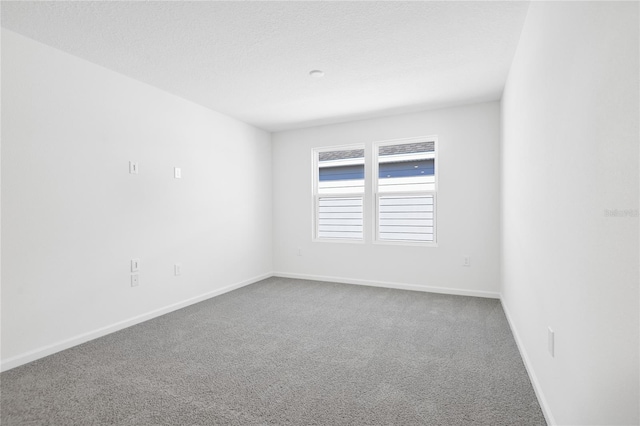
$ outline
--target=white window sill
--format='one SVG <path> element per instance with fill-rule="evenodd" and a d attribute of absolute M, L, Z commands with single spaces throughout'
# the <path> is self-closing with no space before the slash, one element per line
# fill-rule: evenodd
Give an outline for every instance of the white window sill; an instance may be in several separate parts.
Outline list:
<path fill-rule="evenodd" d="M 391 245 L 402 246 L 425 247 L 438 247 L 438 242 L 421 242 L 399 241 L 391 241 L 375 240 L 372 244 L 379 245 Z"/>
<path fill-rule="evenodd" d="M 318 238 L 314 238 L 311 242 L 328 243 L 336 243 L 345 244 L 343 243 L 352 244 L 363 244 L 366 242 L 363 240 L 358 240 L 352 239 L 354 240 L 344 239 L 339 239 L 321 238 L 323 239 Z"/>

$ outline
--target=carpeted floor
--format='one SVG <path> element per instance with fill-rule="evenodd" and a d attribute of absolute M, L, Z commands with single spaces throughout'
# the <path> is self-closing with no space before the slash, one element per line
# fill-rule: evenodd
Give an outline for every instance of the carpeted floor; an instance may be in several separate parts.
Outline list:
<path fill-rule="evenodd" d="M 289 279 L 271 278 L 0 374 L 1 425 L 395 425 L 542 425 L 546 424 L 498 300 Z"/>

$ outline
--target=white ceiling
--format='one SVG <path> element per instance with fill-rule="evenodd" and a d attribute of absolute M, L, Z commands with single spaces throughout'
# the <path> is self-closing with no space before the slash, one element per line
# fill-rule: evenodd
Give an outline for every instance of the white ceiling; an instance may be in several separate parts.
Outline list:
<path fill-rule="evenodd" d="M 77 2 L 3 2 L 1 6 L 3 27 L 267 130 L 275 131 L 496 99 L 500 98 L 528 8 L 529 2 L 335 2 L 313 1 L 279 2 L 137 2 L 133 1 Z M 315 69 L 324 70 L 325 78 L 313 79 L 308 73 Z"/>

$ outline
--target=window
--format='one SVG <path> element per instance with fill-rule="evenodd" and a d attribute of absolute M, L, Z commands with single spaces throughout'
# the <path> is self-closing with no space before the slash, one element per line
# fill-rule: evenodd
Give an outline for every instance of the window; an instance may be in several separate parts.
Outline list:
<path fill-rule="evenodd" d="M 374 190 L 376 202 L 376 240 L 392 242 L 435 243 L 436 163 L 435 138 L 425 139 L 383 142 L 374 145 Z"/>
<path fill-rule="evenodd" d="M 315 239 L 352 240 L 362 241 L 364 237 L 364 185 L 365 181 L 364 166 L 365 162 L 363 145 L 339 149 L 335 148 L 328 150 L 314 150 L 314 160 L 315 168 L 314 185 Z"/>
<path fill-rule="evenodd" d="M 372 145 L 371 156 L 365 156 L 365 145 L 316 149 L 313 151 L 314 177 L 314 240 L 361 242 L 372 239 L 380 243 L 436 245 L 436 208 L 437 174 L 436 137 L 428 137 L 379 142 Z M 371 176 L 365 175 L 365 164 L 371 160 Z M 371 214 L 365 214 L 365 207 L 375 209 Z M 370 195 L 372 201 L 365 203 L 365 197 Z M 373 230 L 373 234 L 368 237 L 368 230 Z M 375 223 L 367 223 L 370 217 Z"/>

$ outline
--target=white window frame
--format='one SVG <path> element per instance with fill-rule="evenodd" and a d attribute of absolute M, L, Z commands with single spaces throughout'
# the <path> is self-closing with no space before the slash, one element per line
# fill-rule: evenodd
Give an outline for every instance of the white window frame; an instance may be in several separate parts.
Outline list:
<path fill-rule="evenodd" d="M 312 148 L 312 210 L 313 214 L 312 241 L 317 242 L 345 243 L 352 244 L 364 244 L 367 237 L 366 215 L 367 203 L 367 155 L 367 150 L 364 143 L 356 144 Z M 344 150 L 355 150 L 357 149 L 364 149 L 364 188 L 362 193 L 337 193 L 333 194 L 329 193 L 319 194 L 319 153 Z M 361 197 L 363 201 L 363 234 L 361 239 L 351 238 L 335 238 L 319 237 L 319 213 L 319 201 L 321 197 L 338 197 L 346 198 Z"/>
<path fill-rule="evenodd" d="M 379 141 L 373 143 L 372 164 L 372 171 L 371 175 L 372 183 L 372 189 L 375 202 L 373 206 L 374 213 L 373 215 L 374 219 L 372 225 L 373 244 L 394 245 L 402 245 L 428 247 L 438 247 L 437 231 L 438 227 L 437 214 L 438 205 L 437 196 L 439 181 L 438 176 L 439 170 L 438 161 L 439 157 L 438 152 L 438 137 L 434 135 L 432 136 L 416 137 Z M 379 178 L 379 147 L 384 146 L 406 144 L 419 142 L 434 142 L 434 177 L 435 181 L 434 190 L 430 191 L 386 192 L 380 193 L 378 188 Z M 427 195 L 433 196 L 434 209 L 433 214 L 433 223 L 434 233 L 433 241 L 403 241 L 380 239 L 379 234 L 379 222 L 380 218 L 379 205 L 381 195 L 385 196 L 389 195 L 393 196 Z"/>

